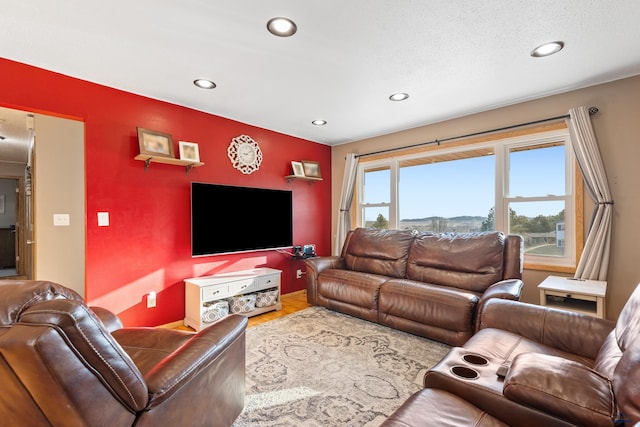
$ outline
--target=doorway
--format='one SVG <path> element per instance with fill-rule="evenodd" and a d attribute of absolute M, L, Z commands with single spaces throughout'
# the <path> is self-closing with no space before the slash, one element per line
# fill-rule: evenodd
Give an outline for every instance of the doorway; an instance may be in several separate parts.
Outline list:
<path fill-rule="evenodd" d="M 30 191 L 24 191 L 30 189 L 30 161 L 34 135 L 34 125 L 33 114 L 25 111 L 6 108 L 0 108 L 0 279 L 12 278 L 27 279 L 33 279 L 32 261 L 33 257 L 32 237 L 28 231 L 33 229 Z"/>
<path fill-rule="evenodd" d="M 16 266 L 16 277 L 38 280 L 46 280 L 62 284 L 74 290 L 83 296 L 85 289 L 85 188 L 84 121 L 0 107 L 0 178 L 13 178 L 20 191 L 17 196 L 19 212 L 16 220 L 17 246 L 19 251 Z M 66 224 L 58 224 L 53 221 L 56 214 L 66 214 L 71 220 Z"/>
<path fill-rule="evenodd" d="M 24 232 L 28 227 L 26 223 L 30 215 L 26 214 L 25 206 L 23 178 L 3 177 L 0 180 L 0 278 L 11 278 L 32 279 L 32 274 L 29 238 Z"/>

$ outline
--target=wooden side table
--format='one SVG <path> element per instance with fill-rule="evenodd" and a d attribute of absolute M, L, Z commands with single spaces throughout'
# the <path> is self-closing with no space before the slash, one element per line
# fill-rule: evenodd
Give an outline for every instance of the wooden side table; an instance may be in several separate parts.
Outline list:
<path fill-rule="evenodd" d="M 605 301 L 607 285 L 606 281 L 589 280 L 575 279 L 566 277 L 554 276 L 548 276 L 538 287 L 540 294 L 540 305 L 547 306 L 587 314 L 599 318 L 605 318 L 606 301 Z"/>

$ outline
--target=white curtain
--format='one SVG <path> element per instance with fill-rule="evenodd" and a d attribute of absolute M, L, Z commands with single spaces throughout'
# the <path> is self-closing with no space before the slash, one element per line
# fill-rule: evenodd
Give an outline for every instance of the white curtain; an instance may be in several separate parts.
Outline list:
<path fill-rule="evenodd" d="M 358 163 L 358 158 L 353 152 L 346 155 L 345 169 L 343 179 L 339 208 L 337 224 L 337 230 L 334 247 L 333 255 L 339 256 L 348 231 L 351 229 L 350 218 L 350 211 L 355 187 L 356 175 Z"/>
<path fill-rule="evenodd" d="M 613 211 L 613 203 L 605 171 L 591 123 L 588 108 L 584 106 L 570 109 L 567 124 L 571 133 L 575 154 L 587 188 L 592 198 L 596 203 L 583 251 L 576 270 L 574 277 L 579 279 L 598 280 L 606 280 L 609 260 L 611 234 Z"/>

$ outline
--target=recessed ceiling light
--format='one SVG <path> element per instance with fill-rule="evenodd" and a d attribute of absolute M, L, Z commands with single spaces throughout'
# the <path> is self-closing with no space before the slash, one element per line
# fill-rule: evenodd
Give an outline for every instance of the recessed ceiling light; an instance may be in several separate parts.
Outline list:
<path fill-rule="evenodd" d="M 556 53 L 563 49 L 565 43 L 561 41 L 553 41 L 555 42 L 546 43 L 537 47 L 531 51 L 530 55 L 533 57 L 543 57 L 551 55 Z"/>
<path fill-rule="evenodd" d="M 205 89 L 212 89 L 216 87 L 215 83 L 209 80 L 205 79 L 197 79 L 193 82 L 197 87 Z"/>
<path fill-rule="evenodd" d="M 389 98 L 390 100 L 395 101 L 401 101 L 405 100 L 410 96 L 406 93 L 393 93 Z"/>
<path fill-rule="evenodd" d="M 296 25 L 293 21 L 288 18 L 282 17 L 277 17 L 270 19 L 267 23 L 267 28 L 269 32 L 276 36 L 283 37 L 287 37 L 291 36 L 296 33 L 297 29 Z"/>
<path fill-rule="evenodd" d="M 327 124 L 327 122 L 326 120 L 318 119 L 312 121 L 312 124 L 318 126 L 322 126 Z"/>

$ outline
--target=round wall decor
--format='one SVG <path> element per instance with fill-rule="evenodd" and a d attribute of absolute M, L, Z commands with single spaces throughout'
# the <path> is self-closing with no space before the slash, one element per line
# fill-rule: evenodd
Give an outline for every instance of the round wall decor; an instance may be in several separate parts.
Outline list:
<path fill-rule="evenodd" d="M 263 155 L 257 143 L 253 139 L 246 135 L 241 135 L 232 139 L 227 151 L 233 166 L 244 174 L 250 174 L 258 170 L 263 158 Z"/>

